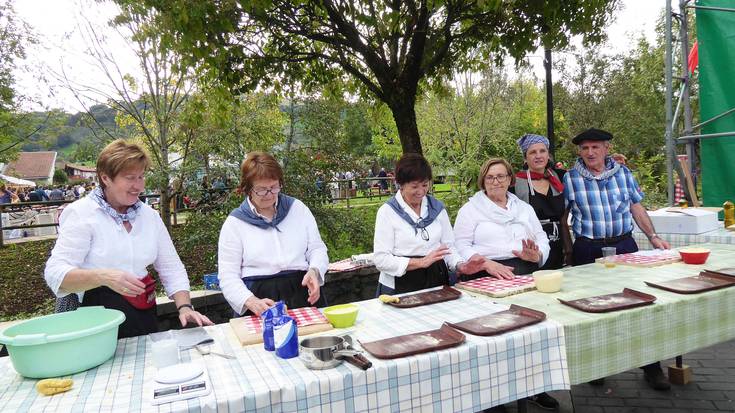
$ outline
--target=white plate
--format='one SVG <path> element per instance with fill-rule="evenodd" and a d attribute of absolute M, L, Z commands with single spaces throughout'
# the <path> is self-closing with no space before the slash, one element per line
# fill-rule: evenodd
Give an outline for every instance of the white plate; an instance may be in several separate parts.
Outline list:
<path fill-rule="evenodd" d="M 201 366 L 197 364 L 187 363 L 183 363 L 165 367 L 158 370 L 155 377 L 155 381 L 164 384 L 173 384 L 180 383 L 191 380 L 199 376 L 204 372 Z"/>

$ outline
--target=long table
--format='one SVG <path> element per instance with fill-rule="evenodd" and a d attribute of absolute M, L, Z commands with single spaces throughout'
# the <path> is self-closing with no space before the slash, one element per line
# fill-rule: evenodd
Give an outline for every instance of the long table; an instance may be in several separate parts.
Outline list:
<path fill-rule="evenodd" d="M 690 295 L 678 294 L 647 286 L 643 281 L 661 281 L 696 275 L 704 268 L 714 269 L 735 266 L 735 245 L 702 244 L 713 251 L 705 265 L 690 265 L 679 263 L 650 268 L 623 266 L 607 268 L 600 264 L 592 264 L 564 269 L 564 279 L 561 291 L 552 295 L 535 291 L 503 298 L 496 301 L 521 305 L 545 312 L 549 318 L 564 325 L 570 381 L 573 385 L 619 373 L 663 359 L 677 356 L 735 338 L 735 287 Z M 573 299 L 618 292 L 627 287 L 656 296 L 657 300 L 653 305 L 615 312 L 598 314 L 586 313 L 561 304 L 558 299 Z"/>
<path fill-rule="evenodd" d="M 672 248 L 684 247 L 696 244 L 710 243 L 717 244 L 726 244 L 735 245 L 735 231 L 730 231 L 722 227 L 715 230 L 699 234 L 687 234 L 657 233 L 661 238 L 669 243 Z M 645 234 L 636 229 L 632 234 L 640 249 L 653 249 Z"/>
<path fill-rule="evenodd" d="M 204 358 L 195 351 L 181 352 L 183 361 L 205 362 L 214 392 L 202 398 L 176 402 L 155 407 L 150 404 L 155 369 L 150 358 L 150 338 L 146 336 L 120 340 L 114 357 L 97 368 L 73 375 L 75 385 L 71 391 L 51 397 L 39 396 L 34 388 L 35 380 L 24 379 L 15 373 L 8 357 L 0 360 L 0 411 L 158 411 L 162 412 L 209 411 L 249 411 L 278 412 L 282 411 L 337 412 L 394 411 L 474 412 L 545 391 L 569 389 L 564 334 L 564 328 L 556 322 L 547 321 L 494 337 L 466 336 L 466 342 L 454 348 L 392 360 L 381 360 L 371 357 L 374 366 L 365 372 L 345 363 L 328 370 L 309 370 L 297 359 L 281 360 L 258 345 L 241 348 L 228 323 L 207 328 L 217 343 L 212 349 L 236 354 L 236 361 L 209 355 Z M 505 309 L 509 306 L 465 295 L 457 300 L 409 309 L 398 309 L 373 300 L 361 302 L 358 323 L 348 331 L 358 340 L 368 341 L 439 328 L 444 321 L 455 322 Z"/>

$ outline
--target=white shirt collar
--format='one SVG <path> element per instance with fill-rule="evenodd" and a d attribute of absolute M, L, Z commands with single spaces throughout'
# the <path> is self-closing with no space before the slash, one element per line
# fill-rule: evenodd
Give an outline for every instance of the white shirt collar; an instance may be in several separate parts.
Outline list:
<path fill-rule="evenodd" d="M 396 194 L 396 199 L 403 209 L 408 213 L 410 217 L 416 221 L 418 221 L 420 218 L 428 215 L 428 205 L 427 200 L 425 195 L 422 199 L 420 209 L 421 215 L 417 215 L 413 208 L 409 206 L 402 196 L 400 189 Z"/>

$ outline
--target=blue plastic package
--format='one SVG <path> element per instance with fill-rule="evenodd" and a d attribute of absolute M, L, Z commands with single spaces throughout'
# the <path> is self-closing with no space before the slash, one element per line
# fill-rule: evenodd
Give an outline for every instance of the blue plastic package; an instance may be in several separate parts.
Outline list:
<path fill-rule="evenodd" d="M 281 358 L 286 359 L 297 357 L 299 353 L 298 342 L 298 334 L 296 322 L 286 314 L 274 320 L 273 327 L 275 350 L 276 355 Z"/>
<path fill-rule="evenodd" d="M 284 302 L 280 301 L 267 310 L 261 315 L 263 322 L 262 330 L 263 332 L 263 341 L 265 350 L 270 351 L 275 351 L 274 336 L 274 324 L 280 317 L 286 314 Z"/>

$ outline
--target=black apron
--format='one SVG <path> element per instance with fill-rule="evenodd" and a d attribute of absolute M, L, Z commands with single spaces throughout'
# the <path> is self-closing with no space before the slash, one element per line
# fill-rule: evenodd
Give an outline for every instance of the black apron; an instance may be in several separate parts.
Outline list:
<path fill-rule="evenodd" d="M 150 334 L 158 331 L 156 306 L 146 310 L 139 310 L 134 307 L 121 295 L 107 287 L 102 286 L 86 291 L 85 292 L 80 307 L 97 306 L 102 306 L 109 309 L 114 309 L 122 311 L 125 315 L 126 319 L 119 327 L 118 332 L 118 339 Z"/>
<path fill-rule="evenodd" d="M 540 221 L 546 221 L 541 224 L 549 239 L 550 250 L 549 255 L 542 269 L 557 269 L 562 268 L 564 264 L 563 241 L 561 238 L 561 226 L 560 221 L 563 214 L 565 206 L 563 194 L 553 196 L 550 189 L 548 194 L 541 194 L 537 192 L 533 195 L 529 197 L 529 204 L 533 207 L 536 214 Z"/>
<path fill-rule="evenodd" d="M 316 307 L 324 307 L 328 304 L 323 294 L 321 294 L 317 302 L 313 305 L 308 302 L 308 289 L 301 285 L 303 278 L 307 271 L 301 270 L 288 270 L 270 275 L 263 275 L 247 277 L 242 279 L 243 282 L 254 295 L 259 298 L 269 298 L 275 301 L 283 301 L 289 309 L 315 306 Z M 253 315 L 252 311 L 248 310 L 242 315 Z M 241 317 L 236 312 L 235 317 Z"/>
<path fill-rule="evenodd" d="M 395 277 L 395 284 L 394 293 L 398 294 L 411 292 L 440 286 L 449 284 L 449 271 L 444 259 L 435 262 L 427 268 L 421 268 L 408 271 L 401 277 Z"/>
<path fill-rule="evenodd" d="M 516 275 L 528 275 L 537 270 L 538 270 L 538 264 L 526 261 L 516 257 L 514 258 L 503 260 L 492 260 L 500 264 L 513 267 L 513 273 Z M 467 281 L 492 275 L 484 270 L 473 274 L 464 274 L 460 277 L 460 281 Z"/>

